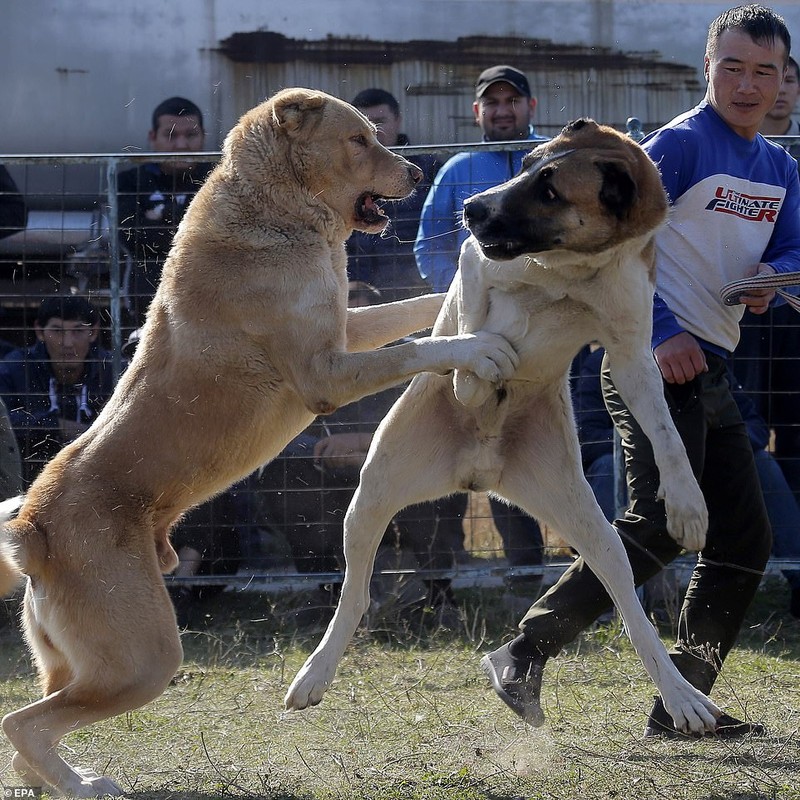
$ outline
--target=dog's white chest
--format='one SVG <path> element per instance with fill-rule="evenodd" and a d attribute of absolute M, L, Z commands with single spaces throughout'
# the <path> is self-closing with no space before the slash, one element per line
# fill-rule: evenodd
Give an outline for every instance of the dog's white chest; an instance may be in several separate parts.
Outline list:
<path fill-rule="evenodd" d="M 521 357 L 517 377 L 523 380 L 550 380 L 567 369 L 576 351 L 592 337 L 591 317 L 587 318 L 585 305 L 557 288 L 547 289 L 528 284 L 490 287 L 488 310 L 484 329 L 503 335 L 512 343 Z"/>

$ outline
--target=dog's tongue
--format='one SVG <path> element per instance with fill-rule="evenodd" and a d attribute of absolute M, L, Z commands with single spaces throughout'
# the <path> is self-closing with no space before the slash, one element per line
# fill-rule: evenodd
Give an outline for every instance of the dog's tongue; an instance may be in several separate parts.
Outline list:
<path fill-rule="evenodd" d="M 379 214 L 379 208 L 375 202 L 372 195 L 367 195 L 364 199 L 364 204 L 365 210 L 374 214 Z"/>

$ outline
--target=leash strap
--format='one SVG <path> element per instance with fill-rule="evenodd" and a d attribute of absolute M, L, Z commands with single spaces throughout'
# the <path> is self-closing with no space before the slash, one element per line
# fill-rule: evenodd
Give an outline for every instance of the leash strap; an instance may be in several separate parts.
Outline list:
<path fill-rule="evenodd" d="M 720 297 L 726 305 L 732 306 L 740 303 L 740 296 L 753 289 L 775 289 L 777 294 L 781 296 L 791 307 L 800 313 L 800 298 L 786 291 L 781 287 L 800 286 L 800 271 L 759 275 L 730 282 L 720 289 Z"/>

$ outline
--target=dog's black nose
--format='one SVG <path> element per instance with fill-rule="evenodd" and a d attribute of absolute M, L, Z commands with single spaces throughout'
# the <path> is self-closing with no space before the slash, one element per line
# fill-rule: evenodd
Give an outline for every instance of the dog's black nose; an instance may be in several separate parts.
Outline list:
<path fill-rule="evenodd" d="M 464 219 L 467 226 L 474 224 L 480 223 L 486 220 L 488 216 L 488 209 L 485 203 L 481 200 L 477 198 L 470 198 L 465 201 L 464 206 Z"/>

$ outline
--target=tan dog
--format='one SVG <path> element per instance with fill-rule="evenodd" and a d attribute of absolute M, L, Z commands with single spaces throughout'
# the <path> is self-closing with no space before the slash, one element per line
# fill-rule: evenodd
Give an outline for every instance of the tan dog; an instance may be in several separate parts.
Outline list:
<path fill-rule="evenodd" d="M 383 530 L 400 508 L 461 490 L 488 490 L 520 507 L 555 530 L 580 552 L 605 586 L 623 616 L 629 635 L 679 729 L 697 732 L 713 729 L 719 709 L 679 675 L 636 597 L 630 565 L 618 534 L 604 517 L 583 475 L 567 380 L 572 359 L 584 344 L 597 339 L 607 347 L 616 385 L 652 442 L 661 474 L 660 496 L 665 499 L 671 534 L 688 549 L 702 548 L 708 523 L 704 500 L 668 411 L 650 343 L 654 286 L 653 235 L 666 217 L 666 199 L 657 170 L 639 146 L 612 129 L 582 119 L 526 157 L 519 177 L 467 200 L 464 216 L 472 234 L 462 249 L 459 270 L 434 330 L 438 335 L 481 328 L 507 336 L 521 357 L 514 379 L 495 385 L 462 370 L 452 378 L 424 374 L 416 377 L 378 429 L 345 520 L 344 545 L 347 569 L 339 605 L 322 641 L 295 678 L 285 699 L 286 707 L 298 710 L 320 701 L 368 603 L 373 558 Z M 542 724 L 541 712 L 531 721 Z"/>
<path fill-rule="evenodd" d="M 4 716 L 3 729 L 17 751 L 12 764 L 25 781 L 82 797 L 121 793 L 114 781 L 69 766 L 55 751 L 63 734 L 146 703 L 163 692 L 183 658 L 173 611 L 160 574 L 178 563 L 167 534 L 178 516 L 269 461 L 319 414 L 405 380 L 422 370 L 472 369 L 489 381 L 510 377 L 516 364 L 516 353 L 502 337 L 488 334 L 425 338 L 382 349 L 374 349 L 432 325 L 443 298 L 431 296 L 391 304 L 348 310 L 344 242 L 354 228 L 378 233 L 387 221 L 376 201 L 408 195 L 421 175 L 417 167 L 379 145 L 373 125 L 350 105 L 318 91 L 286 90 L 246 114 L 226 139 L 221 162 L 194 199 L 178 231 L 136 353 L 108 405 L 92 427 L 51 462 L 30 489 L 17 517 L 4 526 L 0 581 L 27 575 L 23 625 L 42 681 L 44 699 Z"/>

